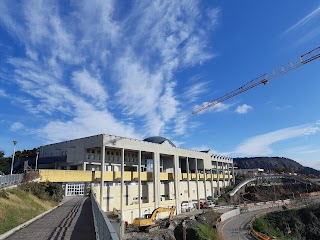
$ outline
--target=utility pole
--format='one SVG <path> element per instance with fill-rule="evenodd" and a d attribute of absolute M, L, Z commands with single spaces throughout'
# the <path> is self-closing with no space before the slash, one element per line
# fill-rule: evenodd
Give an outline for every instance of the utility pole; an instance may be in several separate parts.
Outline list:
<path fill-rule="evenodd" d="M 17 142 L 15 139 L 13 142 L 14 147 L 13 148 L 13 153 L 12 157 L 11 170 L 10 175 L 14 174 L 13 173 L 13 169 L 15 154 L 15 149 Z"/>

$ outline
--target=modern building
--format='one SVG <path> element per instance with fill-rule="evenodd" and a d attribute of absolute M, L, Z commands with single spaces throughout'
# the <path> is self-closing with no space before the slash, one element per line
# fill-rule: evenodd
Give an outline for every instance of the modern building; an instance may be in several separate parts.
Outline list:
<path fill-rule="evenodd" d="M 135 218 L 151 212 L 158 207 L 176 206 L 177 213 L 181 213 L 181 202 L 206 200 L 209 196 L 214 197 L 220 194 L 220 190 L 234 181 L 233 166 L 233 160 L 229 158 L 215 155 L 210 151 L 198 151 L 176 147 L 170 140 L 162 137 L 152 137 L 140 140 L 104 134 L 98 135 L 42 146 L 40 150 L 40 159 L 44 158 L 48 159 L 55 158 L 61 160 L 55 165 L 55 169 L 76 170 L 79 175 L 79 180 L 66 183 L 66 194 L 83 193 L 85 175 L 89 176 L 92 181 L 92 186 L 101 205 L 103 210 L 108 211 L 118 210 L 122 212 L 123 220 L 130 222 Z M 62 173 L 66 178 L 69 173 L 74 171 L 66 171 Z M 58 171 L 56 175 L 50 178 L 57 177 Z M 103 188 L 99 188 L 102 183 Z"/>

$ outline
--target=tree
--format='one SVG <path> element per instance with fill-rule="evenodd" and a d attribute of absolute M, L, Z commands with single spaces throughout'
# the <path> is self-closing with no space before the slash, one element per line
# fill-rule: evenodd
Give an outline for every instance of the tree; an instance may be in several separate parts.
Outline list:
<path fill-rule="evenodd" d="M 10 167 L 11 163 L 11 158 L 9 157 L 4 157 L 5 153 L 3 150 L 0 150 L 0 172 L 4 172 L 5 170 L 6 169 Z"/>

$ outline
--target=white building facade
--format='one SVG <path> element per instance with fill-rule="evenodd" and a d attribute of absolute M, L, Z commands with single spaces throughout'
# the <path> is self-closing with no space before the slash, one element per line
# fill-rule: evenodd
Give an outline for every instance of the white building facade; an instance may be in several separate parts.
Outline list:
<path fill-rule="evenodd" d="M 124 220 L 131 223 L 135 217 L 140 217 L 146 213 L 150 213 L 156 208 L 161 207 L 176 206 L 177 214 L 181 212 L 181 203 L 193 201 L 198 202 L 220 195 L 220 190 L 234 182 L 233 165 L 233 159 L 221 156 L 213 155 L 211 151 L 196 151 L 177 147 L 168 139 L 161 137 L 153 137 L 143 140 L 139 140 L 104 134 L 41 146 L 40 151 L 40 158 L 61 157 L 65 159 L 65 163 L 59 167 L 68 170 L 92 171 L 92 175 L 98 172 L 103 173 L 91 184 L 94 190 L 103 210 L 108 211 L 119 210 L 122 214 Z"/>

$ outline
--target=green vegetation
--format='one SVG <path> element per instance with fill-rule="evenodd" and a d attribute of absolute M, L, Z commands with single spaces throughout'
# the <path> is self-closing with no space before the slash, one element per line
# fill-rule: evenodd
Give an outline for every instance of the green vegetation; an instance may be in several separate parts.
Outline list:
<path fill-rule="evenodd" d="M 209 224 L 205 223 L 199 223 L 197 226 L 197 233 L 196 231 L 197 239 L 200 240 L 216 240 L 218 239 L 216 229 L 212 228 Z"/>
<path fill-rule="evenodd" d="M 4 172 L 5 170 L 6 169 L 10 167 L 11 165 L 11 158 L 5 157 L 4 158 L 5 152 L 1 150 L 0 151 L 0 172 Z"/>
<path fill-rule="evenodd" d="M 315 240 L 320 239 L 320 205 L 310 207 L 297 210 L 289 210 L 281 212 L 270 213 L 263 217 L 258 218 L 253 222 L 253 226 L 256 230 L 269 236 L 274 236 L 278 239 L 302 239 Z"/>
<path fill-rule="evenodd" d="M 36 196 L 40 199 L 48 201 L 51 201 L 60 202 L 63 198 L 64 191 L 61 185 L 62 184 L 49 182 L 42 183 L 32 182 L 28 182 L 30 183 L 25 183 L 19 186 L 19 188 Z"/>
<path fill-rule="evenodd" d="M 29 220 L 51 208 L 58 204 L 54 201 L 45 201 L 38 198 L 30 193 L 26 192 L 19 188 L 12 188 L 12 189 L 0 191 L 0 235 L 15 227 Z"/>

